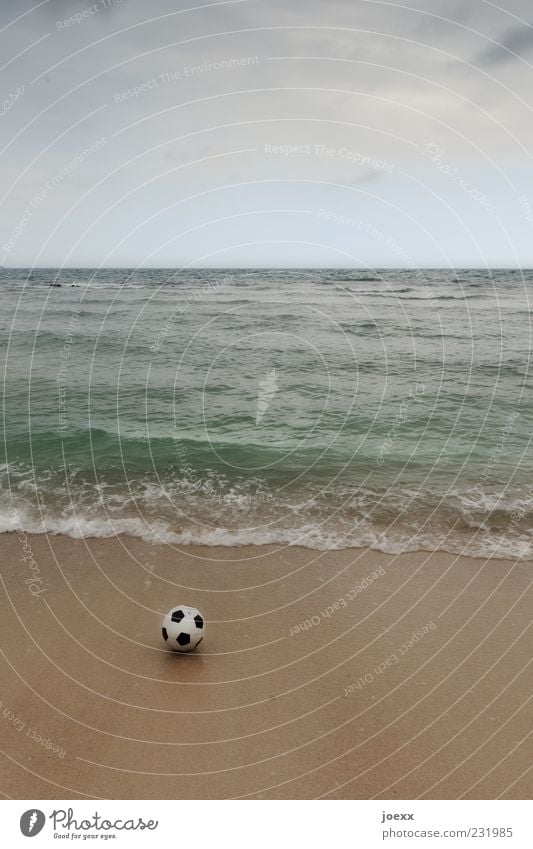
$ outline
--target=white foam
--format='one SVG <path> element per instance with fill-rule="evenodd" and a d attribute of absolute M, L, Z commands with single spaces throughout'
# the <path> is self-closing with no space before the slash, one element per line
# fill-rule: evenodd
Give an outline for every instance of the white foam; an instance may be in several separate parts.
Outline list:
<path fill-rule="evenodd" d="M 120 535 L 133 536 L 151 544 L 190 545 L 229 547 L 248 545 L 265 545 L 300 546 L 320 551 L 337 550 L 349 548 L 371 548 L 390 554 L 428 550 L 440 550 L 477 557 L 493 557 L 519 559 L 533 559 L 533 540 L 530 535 L 508 536 L 485 532 L 471 535 L 440 536 L 431 532 L 414 536 L 398 530 L 393 533 L 378 533 L 368 525 L 349 534 L 312 524 L 291 528 L 274 528 L 270 527 L 238 529 L 193 527 L 177 531 L 163 521 L 150 522 L 141 518 L 127 517 L 114 519 L 102 517 L 90 518 L 79 515 L 57 517 L 45 516 L 32 518 L 24 510 L 0 514 L 0 532 L 19 531 L 30 534 L 66 535 L 74 539 L 95 538 L 110 538 Z"/>

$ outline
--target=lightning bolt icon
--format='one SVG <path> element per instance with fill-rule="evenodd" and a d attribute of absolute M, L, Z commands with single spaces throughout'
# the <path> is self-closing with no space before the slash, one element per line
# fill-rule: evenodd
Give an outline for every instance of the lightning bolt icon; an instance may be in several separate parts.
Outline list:
<path fill-rule="evenodd" d="M 36 811 L 33 811 L 30 817 L 29 822 L 29 826 L 28 830 L 30 834 L 31 833 L 34 827 L 37 820 L 37 815 Z"/>

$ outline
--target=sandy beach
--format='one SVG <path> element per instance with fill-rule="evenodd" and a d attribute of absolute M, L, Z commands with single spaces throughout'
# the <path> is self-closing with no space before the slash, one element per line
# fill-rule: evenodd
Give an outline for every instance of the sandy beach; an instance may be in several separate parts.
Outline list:
<path fill-rule="evenodd" d="M 3 778 L 1 792 L 11 798 L 370 798 L 525 799 L 532 793 L 530 734 L 530 595 L 531 563 L 466 558 L 439 552 L 392 556 L 369 550 L 314 551 L 296 547 L 174 548 L 127 537 L 76 540 L 63 536 L 5 534 L 1 535 L 3 615 L 0 621 Z M 162 616 L 177 603 L 190 603 L 204 612 L 209 628 L 199 651 L 179 656 L 166 650 L 159 633 Z"/>

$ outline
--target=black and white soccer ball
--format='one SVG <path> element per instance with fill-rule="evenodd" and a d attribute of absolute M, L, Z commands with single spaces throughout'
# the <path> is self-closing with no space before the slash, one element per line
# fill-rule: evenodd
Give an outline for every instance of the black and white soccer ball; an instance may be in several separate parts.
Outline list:
<path fill-rule="evenodd" d="M 204 616 L 196 608 L 185 605 L 180 605 L 170 610 L 164 618 L 162 625 L 162 635 L 168 647 L 177 652 L 188 652 L 194 650 L 200 643 L 204 636 L 206 628 Z"/>

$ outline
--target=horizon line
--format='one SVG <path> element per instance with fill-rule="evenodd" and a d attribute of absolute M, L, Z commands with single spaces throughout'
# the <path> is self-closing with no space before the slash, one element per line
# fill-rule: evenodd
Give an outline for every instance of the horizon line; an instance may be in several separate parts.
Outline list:
<path fill-rule="evenodd" d="M 266 266 L 260 265 L 218 266 L 184 266 L 176 265 L 154 266 L 131 266 L 127 265 L 107 266 L 74 265 L 70 266 L 22 266 L 0 266 L 0 271 L 36 270 L 63 271 L 89 270 L 94 271 L 112 270 L 145 271 L 163 271 L 167 270 L 182 271 L 309 271 L 326 271 L 345 270 L 371 273 L 381 271 L 410 271 L 414 272 L 422 270 L 433 271 L 457 271 L 461 270 L 472 271 L 528 271 L 533 270 L 533 266 L 501 266 L 497 265 L 491 266 L 462 265 L 452 266 L 435 266 L 431 265 L 409 266 L 377 266 L 372 268 L 357 266 Z"/>

